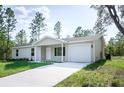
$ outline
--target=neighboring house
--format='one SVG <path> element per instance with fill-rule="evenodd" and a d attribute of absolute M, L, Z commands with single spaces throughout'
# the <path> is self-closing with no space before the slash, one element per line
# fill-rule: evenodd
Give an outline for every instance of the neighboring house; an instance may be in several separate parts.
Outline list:
<path fill-rule="evenodd" d="M 35 61 L 47 60 L 61 62 L 94 62 L 96 61 L 104 58 L 104 39 L 102 34 L 98 34 L 94 36 L 79 37 L 67 38 L 62 39 L 58 39 L 47 36 L 46 36 L 39 40 L 33 43 L 32 45 L 24 46 L 13 47 L 12 50 L 12 58 L 15 59 L 24 58 L 28 58 L 30 61 L 31 59 Z"/>

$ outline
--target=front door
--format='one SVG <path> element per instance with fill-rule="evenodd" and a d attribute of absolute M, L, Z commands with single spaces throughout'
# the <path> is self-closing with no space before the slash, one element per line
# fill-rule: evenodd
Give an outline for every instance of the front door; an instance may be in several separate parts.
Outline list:
<path fill-rule="evenodd" d="M 48 47 L 46 49 L 46 60 L 51 60 L 51 49 L 52 48 Z"/>

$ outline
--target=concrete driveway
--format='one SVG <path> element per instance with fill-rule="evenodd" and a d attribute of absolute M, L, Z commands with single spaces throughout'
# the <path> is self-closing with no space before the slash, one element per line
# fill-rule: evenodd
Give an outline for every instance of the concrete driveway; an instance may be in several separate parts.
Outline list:
<path fill-rule="evenodd" d="M 30 70 L 22 72 L 12 75 L 6 77 L 0 78 L 0 87 L 22 87 L 26 86 L 29 87 L 27 86 L 34 87 L 50 87 L 55 85 L 72 74 L 73 73 L 79 70 L 83 67 L 89 64 L 87 63 L 73 63 L 70 62 L 66 63 L 54 63 L 54 64 L 42 67 L 40 67 Z"/>

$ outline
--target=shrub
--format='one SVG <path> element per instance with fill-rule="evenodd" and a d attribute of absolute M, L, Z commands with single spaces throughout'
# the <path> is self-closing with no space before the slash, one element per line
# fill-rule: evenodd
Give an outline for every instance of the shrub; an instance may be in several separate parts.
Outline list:
<path fill-rule="evenodd" d="M 7 61 L 29 61 L 29 59 L 27 58 L 21 58 L 17 59 L 7 59 Z"/>
<path fill-rule="evenodd" d="M 95 70 L 95 72 L 89 71 L 80 71 L 76 73 L 66 79 L 62 82 L 61 81 L 58 85 L 57 83 L 57 86 L 63 86 L 72 87 L 70 86 L 76 87 L 74 86 L 78 87 L 76 86 L 81 87 L 98 87 L 99 86 L 100 87 L 111 86 L 112 80 L 113 80 L 113 76 L 108 74 L 96 72 Z"/>
<path fill-rule="evenodd" d="M 123 81 L 120 79 L 116 79 L 116 78 L 112 80 L 111 86 L 115 87 L 119 87 L 123 86 Z"/>

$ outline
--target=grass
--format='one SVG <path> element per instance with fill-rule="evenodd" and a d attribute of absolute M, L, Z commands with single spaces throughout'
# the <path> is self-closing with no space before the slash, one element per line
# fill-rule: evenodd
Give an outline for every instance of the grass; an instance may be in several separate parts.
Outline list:
<path fill-rule="evenodd" d="M 112 86 L 117 87 L 124 86 L 124 59 L 121 58 L 123 57 L 112 57 L 112 60 L 102 60 L 95 63 L 89 65 L 77 72 L 73 74 L 67 78 L 56 85 L 54 86 L 57 87 L 110 87 Z"/>
<path fill-rule="evenodd" d="M 48 65 L 51 63 L 47 62 L 39 62 L 39 63 L 24 61 L 6 61 L 0 60 L 0 77 L 8 76 L 9 75 L 24 71 L 38 67 Z"/>

